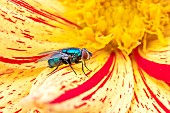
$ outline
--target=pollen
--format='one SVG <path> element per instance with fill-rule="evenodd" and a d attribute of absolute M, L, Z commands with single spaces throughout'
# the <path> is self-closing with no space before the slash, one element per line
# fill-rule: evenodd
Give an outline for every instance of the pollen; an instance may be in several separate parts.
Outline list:
<path fill-rule="evenodd" d="M 128 53 L 131 53 L 133 49 L 140 45 L 146 46 L 148 41 L 155 39 L 160 41 L 161 43 L 166 44 L 165 38 L 169 37 L 165 33 L 166 28 L 170 23 L 169 15 L 170 9 L 169 11 L 170 3 L 166 0 L 141 0 L 139 1 L 133 0 L 89 0 L 87 3 L 86 0 L 66 0 L 62 1 L 63 5 L 67 7 L 65 11 L 64 16 L 70 20 L 81 26 L 81 29 L 77 29 L 74 33 L 78 40 L 75 42 L 71 42 L 81 45 L 86 46 L 86 48 L 102 49 L 109 44 L 114 48 L 118 48 Z M 152 34 L 154 37 L 150 37 Z"/>

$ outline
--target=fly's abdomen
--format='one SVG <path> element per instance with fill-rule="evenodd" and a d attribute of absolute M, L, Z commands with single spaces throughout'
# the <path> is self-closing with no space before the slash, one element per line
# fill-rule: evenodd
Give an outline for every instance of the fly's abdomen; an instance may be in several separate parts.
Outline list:
<path fill-rule="evenodd" d="M 59 65 L 60 61 L 61 62 L 59 58 L 53 58 L 55 59 L 50 59 L 48 60 L 48 64 L 50 68 L 57 67 L 55 66 Z"/>

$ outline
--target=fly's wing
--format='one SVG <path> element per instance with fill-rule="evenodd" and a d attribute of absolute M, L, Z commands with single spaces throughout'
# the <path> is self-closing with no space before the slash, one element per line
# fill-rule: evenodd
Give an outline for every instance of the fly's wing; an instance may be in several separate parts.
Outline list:
<path fill-rule="evenodd" d="M 59 54 L 61 52 L 57 50 L 51 50 L 53 51 L 48 51 L 39 53 L 39 55 L 43 55 L 45 56 L 37 60 L 37 62 L 48 60 L 53 58 L 51 57 L 56 54 Z"/>
<path fill-rule="evenodd" d="M 69 56 L 66 54 L 59 51 L 50 51 L 41 53 L 39 54 L 43 55 L 48 55 L 37 60 L 37 62 L 48 60 L 56 58 L 57 58 L 61 59 L 59 58 L 68 59 Z"/>
<path fill-rule="evenodd" d="M 50 50 L 52 51 L 47 51 L 39 53 L 39 55 L 44 55 L 51 54 L 60 53 L 62 51 L 60 50 Z"/>

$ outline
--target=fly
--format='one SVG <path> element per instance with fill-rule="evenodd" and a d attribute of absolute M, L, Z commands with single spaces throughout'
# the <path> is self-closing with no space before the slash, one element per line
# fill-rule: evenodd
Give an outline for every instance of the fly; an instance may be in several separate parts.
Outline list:
<path fill-rule="evenodd" d="M 90 71 L 86 65 L 86 62 L 84 62 L 88 60 L 92 57 L 92 53 L 90 52 L 85 48 L 79 49 L 81 48 L 67 48 L 59 50 L 54 50 L 41 53 L 39 54 L 47 55 L 37 61 L 41 61 L 48 60 L 48 64 L 49 68 L 57 67 L 50 73 L 52 73 L 56 70 L 57 70 L 59 66 L 64 64 L 68 64 L 76 75 L 77 75 L 71 64 L 75 63 L 76 64 L 81 63 L 82 65 L 82 70 L 85 75 L 86 75 L 84 70 L 84 66 L 85 67 Z"/>

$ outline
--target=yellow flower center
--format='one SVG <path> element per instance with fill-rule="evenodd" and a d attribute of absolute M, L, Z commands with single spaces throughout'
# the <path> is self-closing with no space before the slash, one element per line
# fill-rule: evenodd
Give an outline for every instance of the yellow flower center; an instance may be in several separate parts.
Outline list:
<path fill-rule="evenodd" d="M 104 48 L 108 44 L 115 48 L 118 48 L 129 53 L 140 44 L 142 43 L 145 47 L 147 40 L 155 39 L 159 39 L 162 43 L 166 43 L 164 39 L 166 34 L 164 33 L 165 29 L 169 24 L 169 19 L 167 11 L 170 11 L 169 4 L 166 0 L 162 1 L 156 0 L 145 0 L 141 1 L 131 0 L 89 0 L 88 2 L 85 0 L 61 0 L 61 2 L 65 7 L 64 17 L 78 24 L 82 29 L 77 29 L 73 31 L 66 29 L 70 32 L 65 33 L 68 35 L 63 36 L 67 41 L 71 41 L 76 45 L 84 46 L 88 48 L 100 49 Z M 72 41 L 72 37 L 76 37 L 77 41 Z"/>

